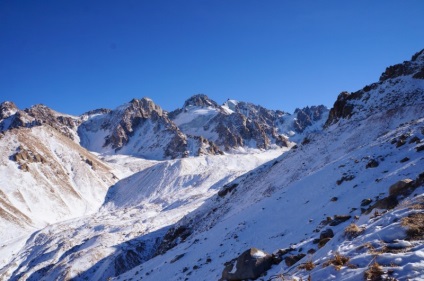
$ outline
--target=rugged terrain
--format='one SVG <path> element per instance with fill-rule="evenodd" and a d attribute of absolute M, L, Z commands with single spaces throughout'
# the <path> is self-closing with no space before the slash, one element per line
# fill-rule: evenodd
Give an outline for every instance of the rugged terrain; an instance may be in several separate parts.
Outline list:
<path fill-rule="evenodd" d="M 58 113 L 40 105 L 21 111 L 11 102 L 2 103 L 0 110 L 1 149 L 0 182 L 0 222 L 2 226 L 0 252 L 0 280 L 183 280 L 301 280 L 422 280 L 424 276 L 424 164 L 424 50 L 414 55 L 411 60 L 387 68 L 378 81 L 353 93 L 341 92 L 330 111 L 319 105 L 296 110 L 294 114 L 270 110 L 249 103 L 228 100 L 221 105 L 203 95 L 196 95 L 187 100 L 181 109 L 167 113 L 149 99 L 136 99 L 114 110 L 96 110 L 77 117 Z"/>

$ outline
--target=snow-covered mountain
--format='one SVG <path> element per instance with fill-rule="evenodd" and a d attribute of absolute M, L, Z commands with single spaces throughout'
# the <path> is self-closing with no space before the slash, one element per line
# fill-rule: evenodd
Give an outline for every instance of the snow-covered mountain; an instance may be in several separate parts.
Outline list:
<path fill-rule="evenodd" d="M 114 110 L 95 110 L 78 117 L 61 114 L 42 106 L 22 111 L 8 101 L 0 106 L 0 192 L 0 226 L 0 280 L 286 280 L 424 280 L 424 164 L 424 49 L 404 63 L 387 68 L 379 81 L 353 93 L 341 92 L 330 111 L 321 106 L 306 107 L 289 114 L 234 100 L 219 105 L 204 95 L 196 95 L 186 101 L 181 109 L 167 113 L 148 99 L 134 100 Z"/>
<path fill-rule="evenodd" d="M 244 151 L 247 149 L 268 149 L 272 147 L 288 147 L 288 136 L 293 137 L 296 133 L 301 135 L 309 127 L 315 125 L 314 130 L 319 129 L 325 121 L 329 110 L 323 106 L 306 107 L 305 109 L 297 109 L 294 115 L 292 116 L 279 110 L 269 110 L 261 106 L 245 102 L 241 102 L 234 100 L 228 100 L 221 106 L 203 94 L 199 94 L 192 97 L 185 102 L 183 107 L 168 114 L 175 124 L 187 135 L 202 136 L 214 142 L 224 151 Z"/>
<path fill-rule="evenodd" d="M 182 133 L 178 127 L 168 118 L 166 113 L 150 99 L 145 98 L 141 99 L 134 99 L 129 103 L 121 106 L 114 110 L 91 114 L 85 114 L 83 123 L 78 127 L 78 133 L 81 139 L 81 145 L 92 151 L 109 154 L 120 154 L 131 155 L 141 157 L 148 159 L 171 159 L 192 156 L 197 156 L 203 154 L 216 154 L 220 153 L 219 149 L 206 139 L 189 137 Z"/>

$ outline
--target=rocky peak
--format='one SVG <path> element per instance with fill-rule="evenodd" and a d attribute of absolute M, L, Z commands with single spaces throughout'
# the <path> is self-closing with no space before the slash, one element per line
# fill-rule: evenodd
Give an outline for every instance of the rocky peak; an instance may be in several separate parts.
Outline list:
<path fill-rule="evenodd" d="M 163 109 L 159 106 L 154 103 L 150 98 L 145 97 L 141 99 L 134 99 L 130 101 L 128 108 L 127 106 L 126 112 L 135 112 L 136 116 L 139 112 L 140 117 L 146 118 L 150 118 L 151 117 L 153 112 L 156 112 L 158 116 L 162 116 L 164 113 Z"/>
<path fill-rule="evenodd" d="M 300 133 L 304 131 L 306 127 L 310 126 L 315 122 L 322 119 L 325 114 L 329 111 L 324 105 L 321 105 L 317 106 L 313 106 L 309 107 L 309 106 L 306 107 L 301 109 L 297 108 L 294 113 L 296 116 L 294 123 L 295 130 Z"/>
<path fill-rule="evenodd" d="M 198 94 L 196 95 L 195 95 L 186 100 L 183 107 L 184 108 L 191 106 L 197 106 L 206 107 L 210 106 L 216 108 L 218 107 L 218 104 L 214 101 L 210 99 L 209 98 L 207 95 L 203 94 Z"/>
<path fill-rule="evenodd" d="M 12 102 L 8 101 L 6 101 L 0 104 L 0 120 L 3 119 L 5 119 L 16 113 L 18 110 L 17 106 Z"/>
<path fill-rule="evenodd" d="M 104 108 L 100 108 L 100 109 L 91 110 L 82 114 L 81 117 L 87 116 L 87 117 L 96 115 L 107 114 L 111 112 L 112 110 Z"/>
<path fill-rule="evenodd" d="M 358 99 L 362 96 L 360 95 L 354 95 L 346 91 L 342 91 L 338 96 L 336 101 L 331 109 L 329 113 L 329 116 L 325 124 L 326 127 L 334 123 L 341 118 L 347 118 L 351 116 L 353 109 L 353 105 L 348 102 L 353 99 Z"/>
<path fill-rule="evenodd" d="M 402 63 L 394 65 L 387 67 L 384 73 L 380 77 L 379 81 L 381 82 L 402 76 L 412 75 L 413 78 L 418 79 L 424 79 L 424 49 L 423 49 L 412 56 L 411 61 L 405 61 Z"/>

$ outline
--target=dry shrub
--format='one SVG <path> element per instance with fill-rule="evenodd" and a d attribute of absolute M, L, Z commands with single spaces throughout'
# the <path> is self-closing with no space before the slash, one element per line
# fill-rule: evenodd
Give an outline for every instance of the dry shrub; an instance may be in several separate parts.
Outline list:
<path fill-rule="evenodd" d="M 332 265 L 334 266 L 336 270 L 340 270 L 342 266 L 347 266 L 350 259 L 349 257 L 341 255 L 342 254 L 336 253 L 335 253 L 334 257 L 323 264 L 323 267 L 328 267 L 326 266 Z"/>
<path fill-rule="evenodd" d="M 304 269 L 308 271 L 310 271 L 315 268 L 315 264 L 311 261 L 313 260 L 310 260 L 306 262 L 301 264 L 301 265 L 298 266 L 298 269 Z"/>
<path fill-rule="evenodd" d="M 383 280 L 382 276 L 384 273 L 381 266 L 376 262 L 374 262 L 364 273 L 364 279 L 366 280 L 375 281 L 379 281 Z"/>
<path fill-rule="evenodd" d="M 361 250 L 365 249 L 372 251 L 376 249 L 375 248 L 372 244 L 373 243 L 368 242 L 356 248 L 357 251 L 363 251 Z"/>
<path fill-rule="evenodd" d="M 352 239 L 358 236 L 362 233 L 364 232 L 364 228 L 362 228 L 353 223 L 352 222 L 349 226 L 348 225 L 344 231 L 344 235 L 349 239 Z"/>
<path fill-rule="evenodd" d="M 407 228 L 406 232 L 407 236 L 407 239 L 412 240 L 423 240 L 424 238 L 424 213 L 416 213 L 408 215 L 408 217 L 403 218 L 401 224 L 402 226 Z"/>

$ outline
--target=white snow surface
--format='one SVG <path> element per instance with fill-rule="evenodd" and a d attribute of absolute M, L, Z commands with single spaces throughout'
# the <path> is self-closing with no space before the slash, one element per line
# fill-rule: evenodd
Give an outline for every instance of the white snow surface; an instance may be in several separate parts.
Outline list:
<path fill-rule="evenodd" d="M 103 262 L 104 257 L 120 255 L 119 249 L 129 241 L 136 240 L 143 234 L 142 241 L 151 247 L 153 242 L 164 234 L 168 227 L 203 204 L 205 200 L 216 194 L 222 186 L 248 171 L 276 157 L 287 150 L 279 149 L 248 155 L 233 155 L 209 156 L 163 161 L 151 161 L 125 156 L 99 156 L 114 169 L 114 174 L 126 177 L 109 189 L 103 206 L 99 211 L 92 215 L 51 225 L 33 234 L 30 239 L 17 245 L 5 245 L 3 250 L 5 265 L 0 271 L 0 278 L 23 279 L 40 278 L 40 280 L 53 280 L 57 278 L 74 278 L 86 270 L 91 280 L 104 280 L 115 273 L 113 269 L 113 260 Z M 43 279 L 37 272 L 50 264 L 54 264 L 54 268 L 48 278 Z M 16 248 L 23 246 L 22 250 L 16 255 Z M 36 256 L 41 256 L 39 260 L 30 261 Z M 97 268 L 98 262 L 104 265 Z M 110 266 L 110 270 L 101 271 Z M 51 252 L 47 257 L 45 252 Z"/>

